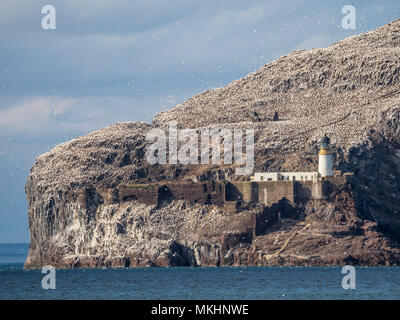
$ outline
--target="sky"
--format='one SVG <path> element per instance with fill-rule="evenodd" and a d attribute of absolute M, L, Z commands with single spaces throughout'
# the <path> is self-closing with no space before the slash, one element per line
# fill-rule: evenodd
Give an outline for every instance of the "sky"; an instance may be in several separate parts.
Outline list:
<path fill-rule="evenodd" d="M 347 37 L 369 31 L 400 18 L 400 0 L 319 1 L 309 0 L 265 1 L 197 0 L 84 0 L 2 0 L 0 6 L 0 243 L 29 242 L 26 195 L 24 189 L 29 171 L 37 156 L 70 139 L 121 121 L 152 121 L 154 114 L 168 109 L 205 90 L 223 86 L 294 50 L 325 47 Z M 56 10 L 56 29 L 46 31 L 42 27 L 42 8 L 46 5 L 53 5 Z M 353 5 L 356 10 L 355 30 L 342 28 L 342 8 L 346 5 Z"/>

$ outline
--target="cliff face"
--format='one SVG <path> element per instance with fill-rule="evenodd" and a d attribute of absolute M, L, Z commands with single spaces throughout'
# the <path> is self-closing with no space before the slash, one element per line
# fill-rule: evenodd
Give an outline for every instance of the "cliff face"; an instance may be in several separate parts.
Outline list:
<path fill-rule="evenodd" d="M 203 265 L 325 265 L 351 263 L 366 264 L 398 264 L 400 260 L 400 107 L 399 103 L 400 43 L 400 22 L 396 21 L 377 30 L 344 40 L 328 48 L 294 52 L 223 88 L 212 90 L 192 98 L 171 110 L 157 115 L 152 125 L 138 122 L 117 124 L 65 143 L 38 158 L 31 170 L 26 187 L 31 244 L 25 267 L 39 267 L 46 264 L 62 267 Z M 170 120 L 176 120 L 181 127 L 253 128 L 255 132 L 255 170 L 316 171 L 317 140 L 326 132 L 333 143 L 335 168 L 354 172 L 353 183 L 333 189 L 327 200 L 301 202 L 280 213 L 279 207 L 269 215 L 267 228 L 258 234 L 249 232 L 254 214 L 263 217 L 266 209 L 263 205 L 248 205 L 236 213 L 229 213 L 217 206 L 172 199 L 160 205 L 146 205 L 135 200 L 115 201 L 114 192 L 120 185 L 187 181 L 188 177 L 198 181 L 239 179 L 231 166 L 160 165 L 152 166 L 144 159 L 147 146 L 145 135 L 152 128 L 164 126 Z M 281 120 L 271 121 L 277 111 Z"/>

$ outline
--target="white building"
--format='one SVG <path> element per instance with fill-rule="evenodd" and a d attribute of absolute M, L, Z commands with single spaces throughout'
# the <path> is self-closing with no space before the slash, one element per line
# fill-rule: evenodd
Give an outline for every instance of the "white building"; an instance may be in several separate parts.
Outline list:
<path fill-rule="evenodd" d="M 259 173 L 255 173 L 253 177 L 251 177 L 251 181 L 269 181 L 290 180 L 297 180 L 304 181 L 311 180 L 311 181 L 318 177 L 318 172 L 261 172 Z"/>
<path fill-rule="evenodd" d="M 321 140 L 319 155 L 318 172 L 259 172 L 254 174 L 250 179 L 252 181 L 282 181 L 286 180 L 311 181 L 315 181 L 319 177 L 333 176 L 333 172 L 332 155 L 330 147 L 330 139 L 325 135 Z"/>

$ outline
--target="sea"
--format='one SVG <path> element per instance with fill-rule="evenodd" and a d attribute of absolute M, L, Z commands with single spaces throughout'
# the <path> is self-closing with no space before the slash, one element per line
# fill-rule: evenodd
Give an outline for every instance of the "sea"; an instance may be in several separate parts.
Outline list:
<path fill-rule="evenodd" d="M 343 289 L 343 282 L 350 284 L 349 279 L 342 279 L 350 274 L 342 272 L 342 267 L 191 267 L 149 268 L 83 269 L 55 270 L 54 284 L 56 289 L 42 289 L 43 278 L 49 275 L 41 270 L 24 270 L 23 265 L 28 252 L 29 244 L 0 244 L 0 299 L 48 300 L 71 299 L 143 299 L 160 299 L 237 300 L 243 299 L 250 300 L 283 300 L 287 299 L 292 300 L 310 299 L 314 300 L 349 299 L 400 299 L 400 267 L 354 267 L 354 288 Z"/>

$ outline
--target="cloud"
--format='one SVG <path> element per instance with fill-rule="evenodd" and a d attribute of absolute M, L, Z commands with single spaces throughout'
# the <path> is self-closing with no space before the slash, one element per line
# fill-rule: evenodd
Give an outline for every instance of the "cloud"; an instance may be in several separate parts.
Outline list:
<path fill-rule="evenodd" d="M 26 99 L 22 102 L 5 109 L 0 109 L 0 135 L 7 136 L 17 135 L 25 132 L 36 133 L 46 131 L 51 124 L 53 118 L 61 115 L 73 105 L 73 99 L 59 99 L 40 97 L 34 97 L 36 98 Z"/>
<path fill-rule="evenodd" d="M 172 107 L 182 100 L 193 95 L 193 92 L 187 92 L 185 97 L 167 96 L 155 94 L 151 97 L 138 99 L 121 96 L 109 96 L 101 97 L 97 96 L 71 97 L 54 96 L 26 97 L 12 103 L 7 99 L 0 99 L 0 133 L 0 137 L 6 138 L 15 137 L 19 139 L 33 139 L 37 141 L 50 137 L 55 141 L 63 141 L 118 122 L 131 121 L 144 121 L 151 122 L 155 113 Z M 158 103 L 154 104 L 155 99 Z"/>
<path fill-rule="evenodd" d="M 300 5 L 301 1 L 293 1 L 289 4 L 272 1 L 254 1 L 250 4 L 246 3 L 177 0 L 169 2 L 159 0 L 145 1 L 121 1 L 116 3 L 111 1 L 87 1 L 83 7 L 78 1 L 56 2 L 57 16 L 57 29 L 49 32 L 40 29 L 40 1 L 28 1 L 22 5 L 19 0 L 6 0 L 2 6 L 0 25 L 0 39 L 5 45 L 0 52 L 0 90 L 3 95 L 47 95 L 51 93 L 67 96 L 109 95 L 118 96 L 125 94 L 126 83 L 135 80 L 135 85 L 126 95 L 135 95 L 139 92 L 150 92 L 153 85 L 160 86 L 163 92 L 189 84 L 203 90 L 200 77 L 209 79 L 211 87 L 210 75 L 216 76 L 214 84 L 227 83 L 269 61 L 267 51 L 278 45 L 275 40 L 276 35 L 269 30 L 269 21 L 275 14 L 282 15 L 292 5 Z M 193 79 L 192 75 L 197 75 L 197 80 L 188 82 L 188 78 Z M 269 44 L 271 48 L 261 47 L 265 43 Z"/>

